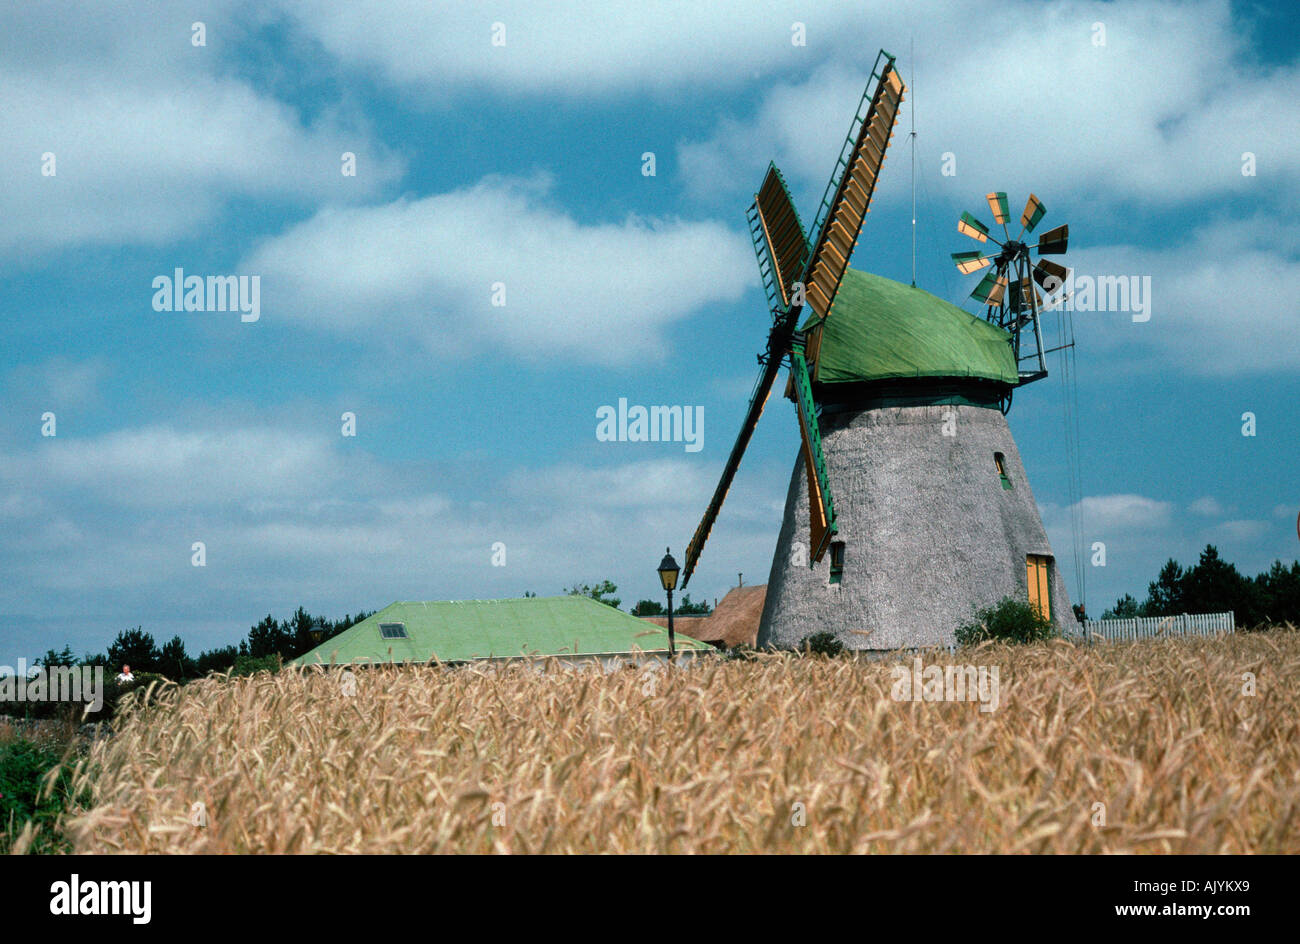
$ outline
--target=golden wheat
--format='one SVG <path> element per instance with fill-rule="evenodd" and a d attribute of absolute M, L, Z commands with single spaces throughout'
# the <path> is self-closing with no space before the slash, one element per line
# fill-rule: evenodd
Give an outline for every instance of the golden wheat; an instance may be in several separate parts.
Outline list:
<path fill-rule="evenodd" d="M 750 662 L 711 660 L 671 671 L 582 672 L 571 669 L 390 667 L 357 672 L 355 695 L 343 695 L 339 670 L 291 671 L 162 688 L 129 706 L 116 736 L 97 744 L 77 772 L 95 796 L 91 809 L 71 811 L 65 825 L 77 852 L 327 853 L 380 852 L 1189 852 L 1300 852 L 1300 634 L 1282 632 L 1079 647 L 1066 643 L 927 654 L 925 664 L 966 663 L 1000 667 L 1000 707 L 984 713 L 973 703 L 894 701 L 892 663 L 772 655 Z M 1257 694 L 1243 694 L 1247 672 L 1256 678 Z"/>

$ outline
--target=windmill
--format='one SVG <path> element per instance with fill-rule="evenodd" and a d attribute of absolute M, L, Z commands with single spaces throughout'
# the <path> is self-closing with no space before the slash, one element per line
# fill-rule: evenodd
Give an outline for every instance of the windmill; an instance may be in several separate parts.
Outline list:
<path fill-rule="evenodd" d="M 746 215 L 771 318 L 757 382 L 716 489 L 686 551 L 682 585 L 689 583 L 781 368 L 789 367 L 785 393 L 794 403 L 801 438 L 771 569 L 758 644 L 792 648 L 811 632 L 830 631 L 851 649 L 884 649 L 946 643 L 974 608 L 1010 593 L 1027 594 L 1056 619 L 1069 613 L 1069 605 L 1002 409 L 1014 388 L 1045 373 L 1040 364 L 1021 375 L 1019 337 L 1037 320 L 1034 293 L 998 301 L 984 320 L 919 289 L 848 266 L 868 211 L 906 89 L 891 54 L 880 51 L 810 230 L 805 231 L 780 171 L 771 163 Z M 1018 242 L 1007 239 L 993 272 L 1020 276 L 1025 263 Z M 976 220 L 969 228 L 989 239 Z"/>
<path fill-rule="evenodd" d="M 1030 370 L 1020 370 L 1021 385 L 1047 376 L 1043 345 L 1039 316 L 1043 308 L 1043 298 L 1032 285 L 1036 283 L 1050 294 L 1065 283 L 1068 269 L 1046 258 L 1033 263 L 1030 252 L 1037 247 L 1040 256 L 1063 254 L 1068 246 L 1068 223 L 1044 232 L 1035 245 L 1024 243 L 1025 234 L 1031 234 L 1047 212 L 1044 204 L 1031 192 L 1020 219 L 1021 229 L 1015 240 L 1010 237 L 1007 193 L 991 192 L 985 195 L 996 225 L 1001 225 L 1006 239 L 1002 243 L 991 235 L 988 227 L 968 212 L 962 212 L 957 230 L 981 243 L 991 243 L 999 249 L 996 253 L 977 250 L 952 253 L 952 259 L 963 275 L 989 268 L 969 297 L 988 307 L 988 320 L 1010 333 L 1018 367 L 1026 362 L 1031 364 Z M 1033 345 L 1032 350 L 1022 344 L 1021 338 L 1027 334 Z"/>

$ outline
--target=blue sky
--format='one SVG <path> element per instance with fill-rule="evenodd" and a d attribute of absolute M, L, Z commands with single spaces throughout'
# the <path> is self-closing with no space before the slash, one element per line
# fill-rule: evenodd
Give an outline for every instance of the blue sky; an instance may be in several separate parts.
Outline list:
<path fill-rule="evenodd" d="M 810 219 L 879 47 L 889 48 L 912 87 L 898 131 L 917 124 L 918 285 L 960 304 L 976 281 L 951 269 L 959 212 L 987 216 L 983 193 L 1005 189 L 1016 212 L 1032 189 L 1048 207 L 1043 227 L 1069 222 L 1075 273 L 1151 277 L 1151 320 L 1109 311 L 1075 312 L 1084 531 L 1072 532 L 1059 372 L 1019 392 L 1009 418 L 1072 595 L 1078 594 L 1071 544 L 1106 543 L 1106 567 L 1086 567 L 1087 605 L 1096 614 L 1125 591 L 1139 595 L 1167 557 L 1188 561 L 1209 541 L 1250 574 L 1296 554 L 1300 323 L 1295 316 L 1300 106 L 1296 14 L 1249 3 L 983 3 L 977 32 L 960 3 L 469 4 L 207 1 L 201 4 L 48 4 L 0 12 L 0 263 L 3 346 L 0 350 L 0 663 L 58 646 L 102 650 L 118 630 L 140 624 L 161 639 L 179 632 L 193 651 L 237 640 L 261 616 L 302 606 L 332 616 L 407 599 L 507 597 L 611 577 L 626 604 L 658 594 L 654 568 L 667 544 L 680 556 L 709 497 L 744 410 L 768 324 L 743 217 L 767 161 L 775 158 Z M 773 398 L 689 590 L 699 599 L 766 578 L 798 437 L 792 405 Z M 906 282 L 910 277 L 910 152 L 898 134 L 853 264 Z M 627 401 L 704 407 L 704 445 L 598 442 L 596 409 Z M 180 267 L 192 275 L 259 275 L 262 314 L 153 311 L 151 281 Z M 343 412 L 356 414 L 357 436 L 341 436 Z M 206 567 L 191 566 L 194 541 L 206 544 Z M 56 414 L 57 435 L 41 436 L 43 413 Z M 1244 412 L 1256 414 L 1256 436 L 1241 435 Z M 356 176 L 341 173 L 342 153 L 356 154 Z M 490 304 L 494 282 L 505 283 L 506 305 Z"/>

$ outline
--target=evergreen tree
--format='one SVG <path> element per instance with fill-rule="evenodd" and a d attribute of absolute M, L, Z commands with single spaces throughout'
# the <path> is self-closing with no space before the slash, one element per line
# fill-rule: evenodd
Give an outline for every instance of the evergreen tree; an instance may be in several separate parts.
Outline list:
<path fill-rule="evenodd" d="M 241 643 L 241 655 L 247 655 L 255 658 L 288 652 L 292 644 L 292 634 L 288 628 L 288 623 L 280 624 L 269 613 L 264 619 L 250 629 L 246 644 Z"/>
<path fill-rule="evenodd" d="M 187 655 L 185 644 L 179 635 L 175 635 L 160 649 L 159 664 L 159 671 L 172 680 L 179 681 L 194 677 L 197 673 L 196 661 Z"/>
<path fill-rule="evenodd" d="M 225 647 L 202 652 L 195 661 L 195 675 L 202 676 L 214 671 L 223 672 L 233 666 L 239 654 L 239 648 L 233 644 Z"/>
<path fill-rule="evenodd" d="M 675 607 L 675 612 L 681 615 L 700 615 L 705 616 L 709 615 L 712 611 L 710 604 L 706 601 L 702 601 L 698 603 L 692 602 L 689 594 L 684 594 L 681 599 L 680 603 Z"/>
<path fill-rule="evenodd" d="M 1136 599 L 1130 594 L 1126 594 L 1117 601 L 1114 607 L 1105 611 L 1102 616 L 1103 619 L 1118 618 L 1132 618 L 1140 615 L 1140 608 Z"/>
<path fill-rule="evenodd" d="M 1165 616 L 1187 612 L 1183 602 L 1183 583 L 1185 574 L 1181 566 L 1171 558 L 1162 568 L 1156 580 L 1149 585 L 1147 599 L 1141 608 L 1143 616 Z"/>
<path fill-rule="evenodd" d="M 1196 566 L 1185 572 L 1182 583 L 1182 612 L 1200 613 L 1232 611 L 1239 625 L 1248 626 L 1259 624 L 1261 617 L 1260 608 L 1254 597 L 1252 582 L 1240 574 L 1235 566 L 1221 559 L 1214 545 L 1207 545 Z"/>
<path fill-rule="evenodd" d="M 293 616 L 286 625 L 286 634 L 289 640 L 288 649 L 280 652 L 286 659 L 294 658 L 311 650 L 316 645 L 312 636 L 312 631 L 317 630 L 323 632 L 324 619 L 310 616 L 303 607 L 299 606 Z"/>
<path fill-rule="evenodd" d="M 50 649 L 42 656 L 36 660 L 35 664 L 42 667 L 63 666 L 72 666 L 76 664 L 76 659 L 70 647 L 66 644 L 60 653 Z"/>
<path fill-rule="evenodd" d="M 120 670 L 121 665 L 130 665 L 133 671 L 150 672 L 158 672 L 160 653 L 152 634 L 144 632 L 139 625 L 136 629 L 121 631 L 109 648 L 107 654 L 108 667 L 112 670 Z"/>
<path fill-rule="evenodd" d="M 1261 621 L 1276 623 L 1289 622 L 1300 627 L 1300 561 L 1294 561 L 1289 569 L 1279 560 L 1275 560 L 1270 569 L 1254 578 L 1254 597 L 1259 608 Z"/>

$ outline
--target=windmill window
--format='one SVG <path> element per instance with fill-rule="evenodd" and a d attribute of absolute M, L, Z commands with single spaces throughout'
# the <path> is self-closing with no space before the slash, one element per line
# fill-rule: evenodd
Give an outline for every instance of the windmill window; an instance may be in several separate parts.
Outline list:
<path fill-rule="evenodd" d="M 830 549 L 831 560 L 830 560 L 829 583 L 834 584 L 841 583 L 844 565 L 844 557 L 845 543 L 841 541 L 831 542 Z"/>
<path fill-rule="evenodd" d="M 1013 486 L 1005 470 L 1005 458 L 1003 453 L 999 452 L 994 452 L 995 465 L 998 473 L 1004 490 L 1012 489 Z"/>
<path fill-rule="evenodd" d="M 404 623 L 396 622 L 398 623 L 380 623 L 379 627 L 381 634 L 381 638 L 390 639 L 409 638 Z"/>

